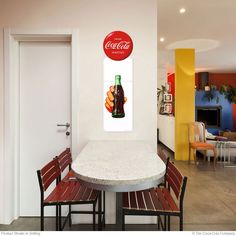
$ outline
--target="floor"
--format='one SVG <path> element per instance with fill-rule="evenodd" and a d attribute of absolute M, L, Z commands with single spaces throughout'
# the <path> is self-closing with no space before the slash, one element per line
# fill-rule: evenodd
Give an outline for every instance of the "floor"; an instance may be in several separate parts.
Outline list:
<path fill-rule="evenodd" d="M 182 173 L 188 177 L 185 200 L 184 201 L 184 230 L 199 231 L 207 230 L 212 231 L 236 231 L 236 168 L 225 168 L 222 163 L 217 163 L 217 170 L 213 171 L 212 163 L 204 162 L 200 159 L 198 165 L 192 164 L 194 163 L 189 164 L 183 161 L 175 161 L 175 164 L 178 166 Z M 40 225 L 39 222 L 39 218 L 20 218 L 9 225 L 0 225 L 0 231 L 9 230 L 13 231 L 16 230 L 25 230 L 34 231 L 39 230 Z M 143 230 L 150 231 L 157 230 L 157 225 L 127 225 L 126 230 Z M 51 218 L 46 219 L 45 228 L 48 230 L 55 230 L 55 220 Z M 76 225 L 71 228 L 72 229 L 66 228 L 66 230 L 92 230 L 92 225 Z M 171 230 L 178 230 L 178 220 L 173 218 L 171 220 Z M 106 225 L 105 231 L 114 230 L 114 225 Z M 174 156 L 170 152 L 170 156 Z"/>

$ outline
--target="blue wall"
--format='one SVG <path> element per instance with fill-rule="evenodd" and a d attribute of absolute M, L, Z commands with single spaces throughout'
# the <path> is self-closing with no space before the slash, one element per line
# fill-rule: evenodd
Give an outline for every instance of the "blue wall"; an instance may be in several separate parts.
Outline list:
<path fill-rule="evenodd" d="M 207 128 L 208 131 L 213 134 L 218 135 L 219 130 L 224 130 L 226 129 L 233 130 L 233 115 L 232 104 L 229 103 L 227 99 L 224 98 L 224 95 L 219 94 L 219 92 L 217 91 L 215 92 L 215 96 L 213 100 L 209 102 L 205 99 L 203 99 L 205 92 L 206 91 L 196 91 L 195 98 L 195 106 L 222 106 L 221 128 L 222 129 L 214 128 Z M 217 94 L 219 97 L 219 103 L 216 102 L 216 98 Z M 195 116 L 196 118 L 196 114 L 195 112 Z"/>

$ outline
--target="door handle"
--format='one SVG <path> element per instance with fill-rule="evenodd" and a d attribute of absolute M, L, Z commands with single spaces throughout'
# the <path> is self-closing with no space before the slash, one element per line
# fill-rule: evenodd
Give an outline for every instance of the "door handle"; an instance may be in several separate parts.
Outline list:
<path fill-rule="evenodd" d="M 57 124 L 57 126 L 62 127 L 64 127 L 69 128 L 70 126 L 70 124 L 68 123 L 64 124 Z"/>

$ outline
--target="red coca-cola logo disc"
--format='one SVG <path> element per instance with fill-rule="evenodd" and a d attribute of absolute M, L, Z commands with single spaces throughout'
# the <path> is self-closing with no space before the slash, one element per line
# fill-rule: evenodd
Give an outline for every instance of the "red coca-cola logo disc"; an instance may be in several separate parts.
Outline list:
<path fill-rule="evenodd" d="M 103 48 L 105 53 L 110 59 L 118 61 L 126 59 L 131 53 L 133 49 L 133 44 L 132 40 L 128 34 L 124 32 L 120 31 L 114 31 L 107 35 L 103 43 Z"/>

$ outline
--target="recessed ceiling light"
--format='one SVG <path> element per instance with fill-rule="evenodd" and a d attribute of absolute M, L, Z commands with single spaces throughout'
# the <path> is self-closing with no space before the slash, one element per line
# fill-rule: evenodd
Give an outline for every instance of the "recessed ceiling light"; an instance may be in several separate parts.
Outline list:
<path fill-rule="evenodd" d="M 179 11 L 180 14 L 184 14 L 186 11 L 186 9 L 184 8 L 180 8 Z"/>
<path fill-rule="evenodd" d="M 160 42 L 164 42 L 165 40 L 164 36 L 163 38 L 162 36 L 160 39 Z"/>

